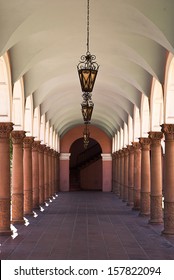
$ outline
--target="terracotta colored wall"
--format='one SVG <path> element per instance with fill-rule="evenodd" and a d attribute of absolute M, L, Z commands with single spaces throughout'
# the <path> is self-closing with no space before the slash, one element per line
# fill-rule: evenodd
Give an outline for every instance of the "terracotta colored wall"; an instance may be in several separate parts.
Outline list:
<path fill-rule="evenodd" d="M 110 192 L 112 189 L 112 161 L 103 161 L 102 167 L 103 171 L 103 188 L 102 186 L 103 192 Z"/>
<path fill-rule="evenodd" d="M 93 163 L 89 166 L 81 170 L 80 175 L 81 188 L 87 190 L 102 190 L 102 161 L 101 159 Z"/>
<path fill-rule="evenodd" d="M 69 160 L 60 160 L 60 191 L 69 191 Z"/>
<path fill-rule="evenodd" d="M 69 153 L 70 149 L 71 146 L 74 141 L 82 137 L 84 128 L 84 124 L 79 126 L 75 127 L 69 131 L 61 138 L 60 143 L 60 190 L 63 191 L 69 191 L 69 160 L 65 160 L 61 159 L 61 154 L 68 153 Z M 94 139 L 100 144 L 102 151 L 103 154 L 111 155 L 112 151 L 112 140 L 110 137 L 97 127 L 90 125 L 90 137 Z M 108 161 L 103 161 L 102 164 L 102 168 L 103 172 L 102 176 L 102 190 L 105 191 L 111 191 L 112 185 L 112 160 Z"/>
<path fill-rule="evenodd" d="M 63 153 L 69 153 L 72 143 L 79 138 L 81 138 L 83 135 L 84 126 L 82 125 L 80 125 L 67 132 L 62 138 L 60 144 L 60 152 Z M 96 140 L 100 145 L 102 149 L 102 153 L 112 153 L 112 141 L 108 136 L 108 135 L 98 128 L 94 126 L 90 125 L 90 137 Z"/>

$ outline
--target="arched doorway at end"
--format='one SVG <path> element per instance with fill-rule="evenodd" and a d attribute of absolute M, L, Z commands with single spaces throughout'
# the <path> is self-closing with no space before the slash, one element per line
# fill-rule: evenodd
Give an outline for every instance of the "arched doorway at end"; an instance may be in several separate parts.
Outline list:
<path fill-rule="evenodd" d="M 81 190 L 95 190 L 102 191 L 102 159 L 101 155 L 102 151 L 100 144 L 95 140 L 91 138 L 89 143 L 87 149 L 84 148 L 83 143 L 83 138 L 79 138 L 73 142 L 70 148 L 70 152 L 71 156 L 70 157 L 70 191 Z"/>

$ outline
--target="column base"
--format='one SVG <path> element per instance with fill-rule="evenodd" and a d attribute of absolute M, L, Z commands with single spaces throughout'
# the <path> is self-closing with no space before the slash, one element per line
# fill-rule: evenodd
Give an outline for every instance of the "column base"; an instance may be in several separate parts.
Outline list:
<path fill-rule="evenodd" d="M 132 202 L 127 202 L 127 206 L 129 206 L 133 207 L 134 203 Z"/>
<path fill-rule="evenodd" d="M 25 220 L 23 219 L 21 220 L 12 220 L 11 223 L 14 224 L 25 224 Z"/>
<path fill-rule="evenodd" d="M 140 207 L 139 206 L 135 206 L 131 209 L 134 211 L 140 211 Z"/>
<path fill-rule="evenodd" d="M 3 230 L 5 231 L 0 231 L 0 236 L 10 236 L 14 233 L 13 232 L 12 230 Z"/>
<path fill-rule="evenodd" d="M 163 230 L 161 233 L 161 235 L 170 235 L 174 236 L 174 232 L 172 230 L 171 232 L 169 231 Z"/>
<path fill-rule="evenodd" d="M 151 219 L 147 222 L 150 224 L 151 224 L 155 225 L 156 223 L 156 225 L 164 223 L 163 222 L 163 220 L 161 219 Z"/>
<path fill-rule="evenodd" d="M 140 212 L 139 215 L 141 217 L 149 217 L 150 215 L 150 213 L 146 213 Z"/>
<path fill-rule="evenodd" d="M 140 208 L 140 216 L 149 216 L 150 214 L 150 192 L 141 192 Z"/>
<path fill-rule="evenodd" d="M 31 212 L 27 212 L 25 213 L 24 211 L 24 216 L 32 216 L 33 215 L 33 211 Z"/>
<path fill-rule="evenodd" d="M 163 223 L 163 219 L 162 206 L 162 195 L 155 195 L 157 196 L 151 195 L 151 203 L 150 210 L 151 208 L 150 217 L 149 223 L 152 224 L 159 224 Z"/>
<path fill-rule="evenodd" d="M 168 202 L 164 201 L 164 229 L 162 233 L 168 235 L 174 235 L 174 202 Z"/>

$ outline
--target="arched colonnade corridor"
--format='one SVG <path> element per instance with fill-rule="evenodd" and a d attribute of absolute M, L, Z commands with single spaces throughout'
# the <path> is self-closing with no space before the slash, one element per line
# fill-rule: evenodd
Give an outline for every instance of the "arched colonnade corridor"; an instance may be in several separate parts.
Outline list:
<path fill-rule="evenodd" d="M 128 218 L 132 219 L 146 217 L 147 224 L 157 226 L 155 231 L 161 240 L 161 229 L 164 235 L 168 236 L 172 246 L 171 236 L 174 235 L 174 190 L 173 185 L 174 175 L 173 170 L 174 146 L 174 128 L 172 112 L 173 97 L 171 93 L 173 85 L 174 59 L 170 54 L 166 63 L 166 71 L 165 92 L 163 92 L 162 87 L 154 78 L 149 106 L 147 97 L 142 96 L 142 103 L 140 112 L 135 106 L 134 111 L 134 118 L 118 132 L 112 140 L 99 129 L 91 126 L 91 131 L 94 138 L 99 142 L 102 149 L 102 189 L 103 193 L 112 191 L 115 195 L 111 198 L 116 200 L 120 207 L 117 197 L 121 199 L 124 206 L 139 211 Z M 1 208 L 0 231 L 2 240 L 10 240 L 7 236 L 12 234 L 11 225 L 24 225 L 27 221 L 25 217 L 31 219 L 36 212 L 54 199 L 59 204 L 57 197 L 58 193 L 69 191 L 70 148 L 76 139 L 80 138 L 82 127 L 77 127 L 66 133 L 61 140 L 49 124 L 45 122 L 45 116 L 40 116 L 40 109 L 31 110 L 33 106 L 31 96 L 24 102 L 22 78 L 15 85 L 12 93 L 9 89 L 8 68 L 10 66 L 7 53 L 1 59 L 1 96 L 0 151 L 1 177 L 0 184 L 0 198 Z M 168 256 L 173 259 L 173 254 Z M 165 122 L 161 123 L 164 118 Z"/>
<path fill-rule="evenodd" d="M 174 19 L 173 15 L 174 5 L 173 0 L 152 0 L 149 5 L 148 0 L 112 0 L 90 1 L 91 23 L 91 45 L 101 65 L 91 97 L 95 104 L 89 129 L 91 142 L 85 152 L 81 143 L 83 135 L 84 124 L 80 110 L 81 97 L 78 76 L 74 74 L 82 51 L 82 41 L 85 28 L 86 0 L 60 1 L 21 1 L 0 0 L 0 172 L 0 222 L 1 258 L 53 258 L 120 259 L 159 259 L 174 259 L 174 108 L 174 42 L 173 31 Z M 82 252 L 77 250 L 79 241 L 83 248 Z M 156 246 L 152 249 L 154 238 Z M 18 231 L 18 236 L 14 230 L 14 226 Z M 55 242 L 46 242 L 49 238 Z"/>

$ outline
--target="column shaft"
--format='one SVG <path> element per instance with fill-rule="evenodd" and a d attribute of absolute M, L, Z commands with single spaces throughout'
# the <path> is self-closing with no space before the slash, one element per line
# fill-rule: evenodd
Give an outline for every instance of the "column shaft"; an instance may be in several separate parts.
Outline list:
<path fill-rule="evenodd" d="M 25 136 L 25 132 L 23 131 L 12 131 L 13 152 L 13 156 L 12 175 L 12 223 L 14 224 L 19 223 L 23 223 L 25 222 L 23 217 L 24 215 L 24 199 L 23 178 L 23 140 Z"/>
<path fill-rule="evenodd" d="M 141 145 L 141 192 L 140 211 L 140 215 L 144 216 L 148 216 L 150 213 L 150 139 L 145 137 L 138 138 Z"/>
<path fill-rule="evenodd" d="M 140 192 L 141 188 L 141 155 L 140 144 L 137 142 L 132 142 L 132 144 L 134 148 L 134 203 L 133 210 L 140 210 L 140 200 L 141 196 Z"/>
<path fill-rule="evenodd" d="M 134 204 L 134 150 L 133 146 L 129 145 L 128 146 L 129 155 L 128 158 L 128 201 L 127 205 L 129 206 L 133 206 Z"/>
<path fill-rule="evenodd" d="M 149 137 L 151 140 L 151 205 L 150 218 L 149 223 L 156 224 L 162 223 L 163 222 L 162 203 L 162 161 L 161 144 L 161 140 L 163 136 L 162 132 L 149 132 Z"/>
<path fill-rule="evenodd" d="M 49 199 L 49 173 L 48 175 L 49 170 L 48 165 L 48 153 L 50 148 L 49 147 L 45 147 L 44 152 L 44 195 L 45 201 L 48 201 Z"/>
<path fill-rule="evenodd" d="M 126 202 L 128 201 L 128 149 L 126 148 L 123 149 L 124 153 L 124 180 L 123 195 L 123 201 Z"/>
<path fill-rule="evenodd" d="M 41 206 L 44 202 L 44 151 L 45 145 L 41 145 L 40 143 L 38 150 L 38 154 L 39 170 L 39 203 Z"/>
<path fill-rule="evenodd" d="M 166 178 L 164 193 L 164 227 L 163 234 L 169 234 L 174 235 L 174 124 L 163 124 L 162 127 L 162 132 L 164 133 L 165 137 L 165 180 Z"/>
<path fill-rule="evenodd" d="M 123 199 L 124 187 L 124 153 L 122 149 L 121 151 L 121 156 L 120 161 L 121 159 L 120 164 L 120 198 Z"/>
<path fill-rule="evenodd" d="M 13 124 L 9 122 L 9 123 L 0 122 L 0 236 L 3 235 L 11 235 L 12 233 L 10 226 L 10 139 L 9 141 L 10 134 L 13 128 Z"/>
<path fill-rule="evenodd" d="M 30 215 L 33 214 L 32 209 L 33 209 L 32 190 L 32 152 L 31 152 L 33 141 L 34 141 L 34 137 L 26 137 L 24 138 L 24 142 L 23 161 L 23 167 L 24 185 L 24 214 Z"/>
<path fill-rule="evenodd" d="M 34 141 L 34 142 L 32 146 L 32 178 L 33 196 L 33 208 L 39 208 L 39 169 L 38 152 L 38 148 L 40 144 L 40 141 Z"/>

